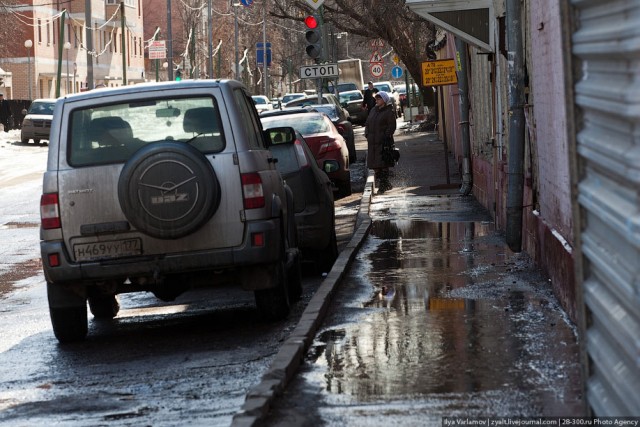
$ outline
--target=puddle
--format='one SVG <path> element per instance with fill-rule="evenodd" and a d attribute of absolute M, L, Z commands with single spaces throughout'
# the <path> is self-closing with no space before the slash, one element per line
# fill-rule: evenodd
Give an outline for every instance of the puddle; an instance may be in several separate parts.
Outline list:
<path fill-rule="evenodd" d="M 529 400 L 523 408 L 524 413 L 546 413 L 557 405 L 572 414 L 580 401 L 580 373 L 575 331 L 555 301 L 548 283 L 525 255 L 511 253 L 495 234 L 491 223 L 481 222 L 440 223 L 421 220 L 407 219 L 375 221 L 370 233 L 335 300 L 338 306 L 332 310 L 330 328 L 321 333 L 307 356 L 315 374 L 310 374 L 329 394 L 350 396 L 360 401 L 373 401 L 452 393 L 483 393 L 499 391 L 500 395 L 526 392 Z"/>
<path fill-rule="evenodd" d="M 14 229 L 33 228 L 37 228 L 41 225 L 38 223 L 31 223 L 9 222 L 4 224 L 0 225 L 0 229 Z"/>
<path fill-rule="evenodd" d="M 11 292 L 15 289 L 15 283 L 26 278 L 39 274 L 42 268 L 41 259 L 38 258 L 29 260 L 13 265 L 9 271 L 0 272 L 0 298 Z"/>

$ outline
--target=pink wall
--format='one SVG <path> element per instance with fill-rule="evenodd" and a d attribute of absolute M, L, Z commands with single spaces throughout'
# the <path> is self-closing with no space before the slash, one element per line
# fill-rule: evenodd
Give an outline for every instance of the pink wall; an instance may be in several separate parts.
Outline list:
<path fill-rule="evenodd" d="M 565 90 L 564 59 L 571 53 L 563 51 L 559 3 L 545 0 L 533 0 L 530 5 L 531 67 L 530 73 L 531 79 L 533 111 L 535 119 L 533 124 L 530 116 L 528 121 L 530 132 L 535 132 L 534 136 L 537 142 L 538 164 L 539 171 L 532 171 L 537 175 L 539 183 L 538 194 L 540 215 L 550 226 L 554 228 L 570 242 L 573 242 L 569 162 L 566 109 L 564 104 Z"/>

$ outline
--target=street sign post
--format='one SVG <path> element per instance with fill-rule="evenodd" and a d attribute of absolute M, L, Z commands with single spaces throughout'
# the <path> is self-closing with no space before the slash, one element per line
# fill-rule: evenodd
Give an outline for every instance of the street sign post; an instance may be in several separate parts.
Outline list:
<path fill-rule="evenodd" d="M 339 76 L 337 64 L 315 64 L 317 65 L 305 66 L 300 67 L 300 77 L 305 79 L 310 78 L 316 78 L 335 77 Z"/>
<path fill-rule="evenodd" d="M 370 67 L 370 71 L 372 76 L 377 78 L 382 76 L 382 75 L 384 71 L 384 67 L 382 63 L 372 63 Z"/>
<path fill-rule="evenodd" d="M 374 51 L 371 57 L 369 62 L 372 64 L 375 63 L 382 63 L 383 61 L 383 59 L 378 51 Z"/>
<path fill-rule="evenodd" d="M 256 42 L 256 61 L 258 66 L 260 67 L 264 65 L 264 51 L 263 42 Z M 267 66 L 270 67 L 271 65 L 272 59 L 271 52 L 272 54 L 271 47 L 271 43 L 266 41 L 266 54 Z"/>
<path fill-rule="evenodd" d="M 324 0 L 306 0 L 306 3 L 310 6 L 315 10 L 317 10 L 324 2 Z"/>
<path fill-rule="evenodd" d="M 164 40 L 160 41 L 156 40 L 157 41 L 151 41 L 149 45 L 149 59 L 166 59 L 166 46 Z"/>
<path fill-rule="evenodd" d="M 422 86 L 436 86 L 457 84 L 457 77 L 455 61 L 454 59 L 443 59 L 441 60 L 436 60 L 423 62 L 421 63 L 422 73 Z"/>

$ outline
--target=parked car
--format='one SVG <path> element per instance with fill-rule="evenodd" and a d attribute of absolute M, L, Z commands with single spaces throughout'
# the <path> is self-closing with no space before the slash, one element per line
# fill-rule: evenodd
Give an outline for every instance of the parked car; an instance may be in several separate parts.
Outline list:
<path fill-rule="evenodd" d="M 307 95 L 305 93 L 301 92 L 299 93 L 289 93 L 285 94 L 282 98 L 282 104 L 283 106 L 287 103 L 295 99 L 302 98 L 306 97 Z"/>
<path fill-rule="evenodd" d="M 368 110 L 362 108 L 364 100 L 363 95 L 359 90 L 352 90 L 348 91 L 340 92 L 339 99 L 341 104 L 349 113 L 352 123 L 363 125 L 366 121 L 368 114 Z"/>
<path fill-rule="evenodd" d="M 283 109 L 279 109 L 267 111 L 260 112 L 260 117 L 268 117 L 286 115 L 299 113 L 312 112 L 318 111 L 312 106 L 305 106 L 303 107 L 294 107 Z"/>
<path fill-rule="evenodd" d="M 407 90 L 406 85 L 398 85 L 394 86 L 394 89 L 398 94 L 400 105 L 402 112 L 407 106 Z M 416 100 L 420 93 L 417 84 L 411 84 L 410 87 L 411 93 L 410 93 L 412 104 L 417 105 Z"/>
<path fill-rule="evenodd" d="M 24 118 L 21 127 L 21 142 L 26 145 L 32 139 L 37 145 L 42 140 L 49 140 L 51 125 L 53 118 L 53 113 L 56 99 L 35 99 L 26 111 L 23 110 Z"/>
<path fill-rule="evenodd" d="M 258 112 L 272 110 L 273 108 L 272 102 L 270 101 L 268 97 L 261 95 L 253 95 L 252 98 L 255 104 L 256 109 Z"/>
<path fill-rule="evenodd" d="M 323 104 L 318 104 L 318 96 L 300 98 L 292 101 L 286 104 L 285 108 L 304 106 L 309 106 L 315 108 L 319 105 L 327 105 L 322 111 L 328 114 L 336 127 L 346 140 L 349 151 L 349 162 L 354 164 L 357 160 L 357 156 L 355 146 L 355 137 L 349 113 L 340 103 L 339 99 L 333 94 L 322 94 Z M 334 108 L 328 106 L 333 104 Z"/>
<path fill-rule="evenodd" d="M 329 272 L 338 254 L 335 224 L 335 212 L 332 183 L 325 172 L 320 169 L 309 147 L 301 134 L 296 130 L 296 138 L 292 141 L 286 141 L 280 138 L 276 127 L 275 133 L 269 136 L 273 143 L 269 149 L 277 160 L 276 166 L 293 193 L 298 240 L 298 247 L 302 250 L 303 260 L 309 260 L 315 263 L 318 272 Z M 271 133 L 270 129 L 266 127 L 266 131 Z"/>
<path fill-rule="evenodd" d="M 229 283 L 254 292 L 257 308 L 268 319 L 282 319 L 289 313 L 291 296 L 299 294 L 301 280 L 293 195 L 276 168 L 268 133 L 263 131 L 250 94 L 241 83 L 233 80 L 191 80 L 179 82 L 146 83 L 67 96 L 57 101 L 41 201 L 41 252 L 53 330 L 60 343 L 81 340 L 88 334 L 87 303 L 95 318 L 112 319 L 119 311 L 117 295 L 124 292 L 151 292 L 165 302 L 194 287 Z M 287 141 L 296 139 L 293 128 L 276 129 Z"/>
<path fill-rule="evenodd" d="M 373 87 L 379 91 L 384 91 L 388 93 L 393 100 L 393 103 L 397 117 L 402 117 L 402 112 L 400 106 L 399 94 L 395 90 L 393 85 L 388 81 L 382 81 L 378 82 L 374 82 Z"/>
<path fill-rule="evenodd" d="M 350 175 L 348 149 L 344 138 L 338 131 L 333 123 L 326 114 L 317 112 L 300 113 L 261 118 L 264 127 L 268 128 L 279 127 L 292 127 L 302 134 L 313 154 L 320 168 L 325 171 L 335 187 L 335 199 L 351 195 L 351 179 Z"/>
<path fill-rule="evenodd" d="M 329 84 L 329 89 L 332 93 L 336 94 L 336 92 L 341 93 L 345 91 L 358 90 L 360 90 L 359 89 L 355 83 L 340 83 L 336 85 Z"/>

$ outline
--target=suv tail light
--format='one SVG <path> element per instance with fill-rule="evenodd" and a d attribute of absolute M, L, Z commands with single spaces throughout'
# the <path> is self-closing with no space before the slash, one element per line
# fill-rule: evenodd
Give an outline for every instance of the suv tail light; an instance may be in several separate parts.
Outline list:
<path fill-rule="evenodd" d="M 341 145 L 339 141 L 333 138 L 321 144 L 319 149 L 318 154 L 321 154 L 332 151 L 338 151 L 341 149 Z"/>
<path fill-rule="evenodd" d="M 265 206 L 265 200 L 261 177 L 258 173 L 250 173 L 246 174 L 241 175 L 244 206 L 245 209 L 250 209 L 261 208 Z"/>
<path fill-rule="evenodd" d="M 59 204 L 59 199 L 57 193 L 42 194 L 40 204 L 41 224 L 44 229 L 55 229 L 61 227 Z"/>

